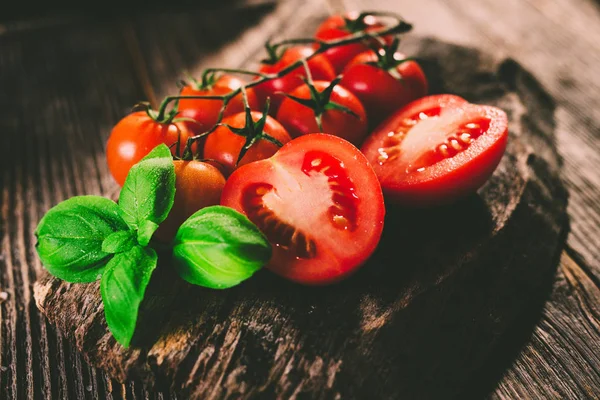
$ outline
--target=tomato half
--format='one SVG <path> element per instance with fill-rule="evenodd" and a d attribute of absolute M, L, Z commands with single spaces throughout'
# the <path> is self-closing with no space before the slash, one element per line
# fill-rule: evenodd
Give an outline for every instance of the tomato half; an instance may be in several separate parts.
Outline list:
<path fill-rule="evenodd" d="M 300 66 L 280 78 L 267 81 L 254 87 L 260 101 L 263 105 L 269 96 L 271 100 L 269 114 L 276 115 L 280 105 L 284 98 L 283 93 L 288 93 L 297 87 L 303 84 L 302 77 L 307 76 L 304 67 Z M 274 64 L 270 64 L 263 62 L 260 67 L 259 71 L 266 74 L 277 73 L 286 67 L 303 58 L 310 56 L 314 51 L 311 47 L 305 46 L 294 46 L 285 50 L 279 61 Z M 314 80 L 333 80 L 336 75 L 333 67 L 325 56 L 321 55 L 316 55 L 308 61 L 308 65 L 311 75 Z"/>
<path fill-rule="evenodd" d="M 246 137 L 231 131 L 228 126 L 220 126 L 206 138 L 204 150 L 204 158 L 216 161 L 222 165 L 222 169 L 227 176 L 233 172 L 236 167 L 236 163 L 240 153 L 246 141 Z M 275 144 L 264 139 L 260 139 L 253 144 L 242 158 L 237 166 L 238 167 L 252 162 L 270 157 L 278 151 L 279 147 Z M 274 138 L 283 144 L 288 142 L 292 139 L 285 128 L 276 120 L 267 115 L 263 131 L 264 133 Z M 242 112 L 223 119 L 222 123 L 235 128 L 244 128 L 246 121 L 246 113 Z M 252 118 L 255 122 L 261 119 L 264 115 L 260 112 L 252 111 Z"/>
<path fill-rule="evenodd" d="M 221 204 L 235 209 L 243 213 L 260 228 L 273 245 L 273 255 L 267 268 L 290 280 L 305 284 L 327 284 L 341 279 L 352 273 L 366 261 L 376 248 L 382 232 L 385 211 L 381 189 L 376 176 L 365 157 L 350 143 L 334 136 L 323 134 L 309 134 L 293 140 L 280 149 L 273 157 L 241 167 L 230 176 L 223 191 Z"/>
<path fill-rule="evenodd" d="M 181 99 L 179 103 L 179 116 L 194 119 L 198 124 L 190 124 L 190 127 L 198 134 L 208 130 L 216 124 L 221 109 L 223 104 L 222 100 L 196 99 Z M 217 95 L 225 95 L 241 87 L 244 83 L 242 80 L 230 75 L 222 75 L 213 83 L 205 87 L 194 84 L 187 85 L 180 92 L 180 96 Z M 244 106 L 242 94 L 241 93 L 230 100 L 224 112 L 224 117 L 244 111 Z M 252 109 L 258 109 L 259 103 L 256 95 L 252 88 L 246 89 L 249 107 Z"/>
<path fill-rule="evenodd" d="M 412 101 L 424 96 L 427 92 L 428 86 L 427 80 L 423 71 L 417 62 L 413 61 L 400 62 L 399 64 L 392 66 L 391 72 L 374 65 L 368 64 L 378 62 L 378 56 L 371 50 L 359 54 L 351 60 L 344 70 L 342 80 L 340 84 L 356 95 L 365 108 L 370 125 L 374 127 L 395 111 Z M 401 53 L 395 52 L 393 58 L 399 61 L 407 58 Z"/>
<path fill-rule="evenodd" d="M 322 132 L 337 136 L 347 140 L 358 146 L 362 143 L 368 132 L 367 127 L 367 117 L 363 106 L 356 96 L 339 84 L 333 88 L 329 101 L 347 108 L 352 111 L 355 115 L 337 109 L 329 108 L 322 103 L 321 108 L 325 108 L 321 115 L 322 123 Z M 316 119 L 316 110 L 301 104 L 293 99 L 286 98 L 282 103 L 276 117 L 279 122 L 286 128 L 292 137 L 296 137 L 306 134 L 320 131 Z M 311 93 L 309 87 L 304 83 L 289 94 L 302 99 L 311 99 Z M 315 81 L 314 86 L 321 94 L 332 82 L 322 81 Z"/>
<path fill-rule="evenodd" d="M 347 37 L 357 32 L 363 31 L 372 32 L 382 29 L 384 26 L 375 16 L 368 16 L 363 19 L 363 24 L 356 24 L 356 26 L 349 25 L 344 17 L 340 15 L 333 15 L 325 20 L 319 27 L 315 35 L 317 39 L 327 41 L 339 39 Z M 323 53 L 331 63 L 337 73 L 341 73 L 350 60 L 360 53 L 369 49 L 369 46 L 365 43 L 358 42 L 354 43 L 330 48 Z M 360 14 L 356 12 L 352 12 L 347 14 L 347 18 L 356 19 Z M 383 38 L 388 44 L 391 40 L 390 35 Z"/>
<path fill-rule="evenodd" d="M 205 207 L 219 204 L 222 191 L 225 184 L 225 178 L 217 168 L 211 164 L 198 161 L 192 161 L 174 160 L 176 179 L 175 186 L 176 188 L 175 197 L 173 206 L 166 220 L 161 223 L 158 229 L 155 233 L 155 237 L 163 241 L 170 241 L 175 235 L 181 224 L 197 211 Z"/>
<path fill-rule="evenodd" d="M 412 102 L 394 114 L 381 124 L 364 143 L 361 149 L 371 163 L 380 181 L 387 200 L 403 205 L 420 207 L 449 203 L 473 193 L 487 181 L 499 163 L 506 147 L 508 135 L 506 112 L 494 107 L 471 104 L 459 97 L 448 95 L 434 95 Z"/>
<path fill-rule="evenodd" d="M 160 123 L 151 118 L 145 111 L 139 111 L 128 115 L 118 122 L 112 131 L 107 143 L 106 152 L 109 169 L 116 182 L 122 186 L 131 167 L 138 162 L 157 146 L 163 143 L 170 147 L 180 139 L 179 154 L 183 153 L 188 138 L 194 134 L 186 123 Z M 177 155 L 177 145 L 171 148 L 173 155 Z M 196 151 L 196 146 L 192 146 L 192 151 Z"/>

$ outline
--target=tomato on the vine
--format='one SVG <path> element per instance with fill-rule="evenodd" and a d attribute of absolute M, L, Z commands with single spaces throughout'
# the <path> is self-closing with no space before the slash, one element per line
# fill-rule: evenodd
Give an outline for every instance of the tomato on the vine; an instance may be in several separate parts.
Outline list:
<path fill-rule="evenodd" d="M 299 66 L 282 77 L 266 81 L 254 87 L 255 90 L 261 103 L 265 102 L 268 96 L 271 100 L 269 114 L 276 115 L 278 109 L 284 98 L 284 93 L 288 93 L 297 87 L 303 84 L 302 78 L 306 76 L 306 72 L 303 66 Z M 295 46 L 287 48 L 281 56 L 276 62 L 272 63 L 268 60 L 262 60 L 259 71 L 264 74 L 272 74 L 277 73 L 286 67 L 301 59 L 309 56 L 315 52 L 310 46 Z M 307 63 L 313 79 L 318 80 L 333 80 L 336 74 L 331 64 L 325 56 L 320 54 L 311 58 Z"/>
<path fill-rule="evenodd" d="M 233 115 L 223 119 L 222 124 L 213 132 L 208 135 L 204 148 L 204 158 L 214 160 L 221 164 L 226 177 L 232 173 L 234 169 L 245 164 L 270 157 L 277 152 L 280 144 L 284 144 L 292 139 L 284 127 L 275 119 L 261 112 L 251 111 L 252 122 L 248 121 L 247 114 L 244 112 Z M 245 153 L 238 162 L 239 155 L 243 150 Z"/>
<path fill-rule="evenodd" d="M 388 57 L 385 53 L 379 54 L 370 50 L 358 55 L 351 60 L 344 70 L 341 84 L 358 97 L 364 106 L 371 126 L 374 127 L 392 113 L 410 102 L 426 95 L 428 87 L 427 80 L 423 71 L 416 61 L 402 61 L 406 58 L 402 53 L 394 52 Z"/>
<path fill-rule="evenodd" d="M 327 41 L 345 38 L 361 31 L 370 32 L 380 30 L 385 27 L 375 16 L 369 16 L 359 19 L 359 13 L 355 12 L 350 12 L 347 16 L 335 15 L 329 17 L 318 27 L 315 37 L 320 40 Z M 323 53 L 331 63 L 337 73 L 341 73 L 348 62 L 358 54 L 369 49 L 368 44 L 361 42 L 358 42 L 345 45 L 333 47 L 327 50 Z M 391 42 L 391 36 L 386 36 L 381 39 L 385 42 Z M 372 44 L 378 43 L 373 40 Z M 318 48 L 318 44 L 314 47 Z"/>
<path fill-rule="evenodd" d="M 174 203 L 168 216 L 160 225 L 155 233 L 155 237 L 163 241 L 170 241 L 175 235 L 181 224 L 197 211 L 205 207 L 219 204 L 222 191 L 225 184 L 225 179 L 221 172 L 214 166 L 208 163 L 197 161 L 192 161 L 174 160 L 176 178 L 175 185 L 176 189 Z"/>
<path fill-rule="evenodd" d="M 219 114 L 224 101 L 217 99 L 188 99 L 182 98 L 179 102 L 179 116 L 189 118 L 197 122 L 195 124 L 190 122 L 190 127 L 198 134 L 208 130 L 214 126 L 217 122 Z M 190 82 L 181 89 L 180 96 L 214 96 L 225 95 L 241 87 L 245 83 L 240 79 L 232 75 L 224 74 L 220 76 L 209 78 L 206 83 L 195 81 Z M 223 115 L 226 116 L 236 114 L 244 110 L 244 104 L 242 94 L 240 93 L 232 98 L 228 103 Z M 248 104 L 251 109 L 258 109 L 259 102 L 253 88 L 246 89 Z"/>
<path fill-rule="evenodd" d="M 505 112 L 495 107 L 471 104 L 459 97 L 450 95 L 433 95 L 414 101 L 392 115 L 377 128 L 364 143 L 361 149 L 373 167 L 380 181 L 387 200 L 401 205 L 421 207 L 448 203 L 473 193 L 487 181 L 501 160 L 508 139 L 507 117 Z"/>
<path fill-rule="evenodd" d="M 355 145 L 360 145 L 367 134 L 367 117 L 363 106 L 356 96 L 339 84 L 335 82 L 321 81 L 313 81 L 314 91 L 308 83 L 300 86 L 290 93 L 288 98 L 283 101 L 277 114 L 276 118 L 288 131 L 292 137 L 297 137 L 308 133 L 321 132 L 338 136 L 351 142 Z M 322 120 L 320 128 L 317 119 Z"/>
<path fill-rule="evenodd" d="M 173 122 L 169 117 L 162 122 L 150 116 L 147 111 L 137 111 L 126 116 L 115 125 L 107 142 L 106 152 L 109 169 L 116 182 L 122 186 L 131 167 L 138 162 L 157 146 L 164 143 L 168 146 L 175 145 L 179 139 L 179 150 L 176 145 L 171 148 L 172 155 L 183 154 L 188 137 L 194 136 L 187 123 L 179 122 Z M 196 151 L 196 145 L 193 145 L 191 150 Z"/>
<path fill-rule="evenodd" d="M 247 215 L 267 237 L 273 246 L 273 255 L 268 265 L 271 270 L 290 280 L 306 284 L 327 284 L 341 279 L 352 273 L 364 263 L 374 251 L 379 241 L 383 228 L 385 209 L 380 185 L 369 163 L 359 150 L 348 142 L 337 137 L 324 134 L 309 134 L 293 140 L 281 148 L 273 157 L 241 167 L 229 177 L 222 194 L 221 204 L 235 209 Z"/>

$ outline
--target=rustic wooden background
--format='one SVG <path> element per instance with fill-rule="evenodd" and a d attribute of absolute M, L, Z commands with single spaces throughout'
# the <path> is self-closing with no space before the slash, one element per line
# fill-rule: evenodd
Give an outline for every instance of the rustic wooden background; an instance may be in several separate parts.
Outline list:
<path fill-rule="evenodd" d="M 224 12 L 194 9 L 158 15 L 151 11 L 119 15 L 61 14 L 0 25 L 0 92 L 1 164 L 0 187 L 2 253 L 0 259 L 0 399 L 43 397 L 52 394 L 59 398 L 171 398 L 169 393 L 150 393 L 134 383 L 121 386 L 85 363 L 80 355 L 40 315 L 33 300 L 32 286 L 41 269 L 33 249 L 34 240 L 32 233 L 41 215 L 53 204 L 76 193 L 104 193 L 114 187 L 106 170 L 102 149 L 110 127 L 140 98 L 153 100 L 173 91 L 182 69 L 213 65 L 238 65 L 256 55 L 266 37 L 292 31 L 307 18 L 339 8 L 339 2 L 289 1 L 277 3 L 254 2 L 249 10 Z M 457 0 L 383 1 L 345 1 L 346 8 L 396 9 L 415 24 L 414 34 L 435 36 L 514 58 L 538 78 L 557 103 L 556 145 L 563 158 L 562 176 L 570 194 L 569 207 L 571 230 L 551 292 L 541 314 L 525 311 L 497 351 L 494 363 L 477 374 L 465 396 L 505 398 L 596 398 L 600 392 L 600 214 L 600 168 L 600 75 L 597 70 L 600 59 L 600 4 L 590 0 Z M 222 21 L 222 14 L 234 15 L 235 23 Z M 91 174 L 97 174 L 97 180 L 84 179 Z"/>

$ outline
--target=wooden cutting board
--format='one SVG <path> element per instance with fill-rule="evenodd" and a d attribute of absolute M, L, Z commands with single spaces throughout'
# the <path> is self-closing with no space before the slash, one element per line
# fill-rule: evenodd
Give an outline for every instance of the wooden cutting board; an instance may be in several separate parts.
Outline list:
<path fill-rule="evenodd" d="M 566 192 L 557 175 L 561 162 L 554 145 L 554 104 L 532 75 L 511 60 L 496 59 L 482 52 L 429 39 L 408 39 L 403 46 L 407 54 L 416 54 L 422 61 L 434 93 L 446 92 L 461 95 L 470 101 L 500 106 L 509 114 L 510 137 L 507 152 L 491 180 L 476 195 L 450 207 L 419 211 L 388 208 L 383 238 L 373 258 L 354 276 L 338 285 L 314 289 L 288 283 L 265 270 L 237 288 L 220 292 L 189 286 L 174 276 L 167 263 L 161 265 L 151 283 L 132 349 L 124 350 L 107 331 L 97 284 L 73 285 L 45 276 L 34 285 L 37 306 L 76 346 L 91 364 L 101 367 L 118 380 L 137 379 L 154 388 L 167 387 L 184 397 L 207 398 L 291 397 L 301 395 L 311 398 L 420 398 L 456 395 L 489 355 L 525 305 L 538 300 L 553 275 L 566 232 Z"/>

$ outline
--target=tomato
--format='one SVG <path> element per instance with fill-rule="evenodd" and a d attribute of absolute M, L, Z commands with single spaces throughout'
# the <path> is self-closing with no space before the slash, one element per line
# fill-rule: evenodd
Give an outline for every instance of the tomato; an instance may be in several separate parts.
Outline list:
<path fill-rule="evenodd" d="M 273 157 L 241 167 L 230 176 L 222 193 L 221 204 L 235 209 L 243 213 L 258 226 L 273 245 L 273 255 L 267 268 L 290 280 L 305 284 L 325 284 L 337 281 L 349 275 L 362 265 L 374 251 L 382 233 L 385 211 L 381 189 L 376 176 L 366 159 L 359 150 L 348 142 L 335 136 L 323 134 L 309 134 L 293 140 L 281 148 Z"/>
<path fill-rule="evenodd" d="M 269 114 L 276 115 L 278 109 L 284 98 L 283 93 L 288 93 L 297 87 L 303 84 L 302 77 L 307 76 L 304 67 L 300 66 L 280 78 L 267 81 L 254 87 L 255 90 L 261 103 L 265 103 L 267 96 L 271 99 Z M 303 58 L 310 56 L 314 51 L 311 47 L 305 46 L 295 46 L 285 50 L 279 61 L 274 64 L 269 64 L 263 61 L 259 70 L 261 73 L 270 74 L 279 72 L 286 67 Z M 316 55 L 308 61 L 308 66 L 314 80 L 333 80 L 336 75 L 332 65 L 324 55 Z"/>
<path fill-rule="evenodd" d="M 427 80 L 423 71 L 416 61 L 397 62 L 406 58 L 402 53 L 395 52 L 392 58 L 398 61 L 391 63 L 389 71 L 385 65 L 379 66 L 368 64 L 378 62 L 379 58 L 375 52 L 371 50 L 359 54 L 351 60 L 344 70 L 342 80 L 340 84 L 356 95 L 365 108 L 370 125 L 374 127 L 393 112 L 412 101 L 424 96 L 427 92 L 428 86 Z"/>
<path fill-rule="evenodd" d="M 433 95 L 412 102 L 391 116 L 379 126 L 365 142 L 361 149 L 372 165 L 380 181 L 387 200 L 401 205 L 421 207 L 449 203 L 475 192 L 491 175 L 499 163 L 505 149 L 508 136 L 506 112 L 494 107 L 471 104 L 459 97 L 448 95 Z"/>
<path fill-rule="evenodd" d="M 197 134 L 207 131 L 217 123 L 218 118 L 223 102 L 220 100 L 198 99 L 181 99 L 179 103 L 179 116 L 193 119 L 198 123 L 189 125 Z M 181 96 L 216 95 L 225 95 L 241 87 L 245 83 L 241 80 L 231 75 L 222 75 L 216 79 L 213 83 L 205 87 L 197 83 L 192 83 L 184 87 L 180 93 Z M 244 106 L 242 94 L 241 93 L 230 100 L 224 112 L 224 117 L 244 111 Z M 258 109 L 259 103 L 256 94 L 252 88 L 246 89 L 248 102 L 251 109 Z"/>
<path fill-rule="evenodd" d="M 333 15 L 325 20 L 319 27 L 315 35 L 316 38 L 325 41 L 335 40 L 344 38 L 361 31 L 373 32 L 385 27 L 375 16 L 367 16 L 363 19 L 363 23 L 348 24 L 347 20 L 342 15 Z M 330 48 L 323 53 L 331 63 L 337 73 L 341 73 L 348 62 L 358 54 L 369 49 L 369 46 L 365 43 L 358 42 L 354 43 Z M 355 12 L 347 14 L 347 18 L 354 19 L 358 18 L 359 14 Z M 391 37 L 389 36 L 382 37 L 385 42 L 391 42 Z"/>
<path fill-rule="evenodd" d="M 180 140 L 179 152 L 183 154 L 188 137 L 195 135 L 189 128 L 187 124 L 170 122 L 162 123 L 156 121 L 148 115 L 146 111 L 139 111 L 128 115 L 118 122 L 112 131 L 107 143 L 106 151 L 109 170 L 118 184 L 122 186 L 131 167 L 138 162 L 157 146 L 163 143 L 170 146 Z M 171 150 L 175 156 L 177 152 L 177 146 L 173 146 Z M 197 150 L 194 145 L 192 151 Z"/>
<path fill-rule="evenodd" d="M 219 204 L 222 191 L 225 184 L 225 178 L 217 168 L 211 164 L 198 161 L 191 161 L 175 160 L 174 162 L 176 177 L 176 188 L 174 204 L 166 220 L 161 223 L 158 229 L 155 233 L 155 237 L 163 241 L 170 241 L 175 235 L 181 224 L 197 211 L 205 207 Z"/>
<path fill-rule="evenodd" d="M 221 164 L 224 172 L 227 177 L 236 167 L 236 163 L 240 153 L 246 142 L 247 138 L 242 135 L 235 133 L 227 126 L 220 126 L 207 137 L 204 149 L 204 158 L 214 160 Z M 282 125 L 270 116 L 264 116 L 263 113 L 254 111 L 251 113 L 254 123 L 260 121 L 262 117 L 264 121 L 264 127 L 257 132 L 251 132 L 252 126 L 246 134 L 251 135 L 264 133 L 284 144 L 290 141 L 291 137 Z M 237 166 L 239 166 L 272 156 L 279 148 L 276 144 L 272 143 L 265 139 L 260 139 L 250 147 Z M 234 128 L 244 128 L 246 123 L 246 113 L 242 112 L 226 118 L 221 122 Z"/>
<path fill-rule="evenodd" d="M 296 137 L 313 132 L 322 132 L 341 137 L 357 145 L 361 143 L 367 134 L 367 117 L 363 106 L 356 96 L 339 84 L 334 86 L 330 98 L 316 99 L 313 109 L 292 99 L 287 98 L 283 101 L 277 114 L 276 118 L 288 131 L 292 137 Z M 290 95 L 303 99 L 311 99 L 311 91 L 306 83 L 292 91 Z M 314 86 L 322 95 L 331 82 L 321 81 L 315 81 Z M 328 108 L 331 102 L 342 106 L 352 111 L 355 115 L 341 110 Z M 322 131 L 318 126 L 315 116 L 321 113 Z"/>

